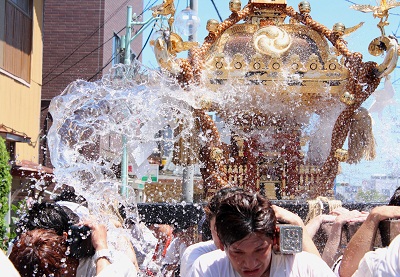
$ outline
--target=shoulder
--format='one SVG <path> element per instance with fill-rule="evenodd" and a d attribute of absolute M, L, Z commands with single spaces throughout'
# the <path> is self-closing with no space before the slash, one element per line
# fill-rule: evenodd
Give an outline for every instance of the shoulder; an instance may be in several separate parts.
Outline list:
<path fill-rule="evenodd" d="M 295 277 L 299 276 L 335 276 L 335 275 L 329 266 L 319 257 L 317 255 L 306 252 L 303 252 L 292 255 L 272 254 L 271 272 L 271 276 L 274 276 L 274 273 L 279 275 L 279 272 L 285 271 L 291 273 L 287 276 Z"/>
<path fill-rule="evenodd" d="M 181 274 L 187 272 L 192 266 L 196 259 L 203 255 L 204 254 L 217 250 L 215 245 L 213 241 L 211 240 L 212 241 L 200 242 L 192 245 L 187 248 L 184 252 L 181 258 Z"/>
<path fill-rule="evenodd" d="M 220 262 L 229 261 L 228 257 L 227 257 L 225 252 L 220 250 L 216 250 L 209 252 L 202 255 L 196 260 L 196 264 L 198 262 L 206 263 L 205 262 L 209 263 L 216 262 Z"/>
<path fill-rule="evenodd" d="M 194 256 L 199 256 L 203 254 L 208 253 L 217 249 L 213 241 L 211 240 L 212 241 L 208 241 L 196 243 L 189 246 L 184 252 L 183 256 L 185 257 Z"/>
<path fill-rule="evenodd" d="M 391 243 L 390 242 L 389 248 L 394 248 L 398 249 L 400 246 L 400 234 L 396 236 Z"/>
<path fill-rule="evenodd" d="M 0 263 L 2 271 L 3 276 L 17 277 L 17 276 L 19 277 L 20 275 L 12 263 L 7 257 L 1 249 L 0 250 Z"/>
<path fill-rule="evenodd" d="M 198 277 L 203 276 L 201 277 L 212 276 L 236 276 L 232 267 L 229 260 L 224 251 L 216 250 L 205 254 L 201 256 L 195 261 L 191 270 L 191 274 L 188 276 L 194 277 Z"/>
<path fill-rule="evenodd" d="M 369 276 L 365 273 L 374 274 L 380 273 L 383 276 L 400 276 L 400 266 L 399 262 L 400 256 L 400 236 L 397 236 L 391 243 L 387 248 L 379 248 L 374 251 L 367 252 L 362 259 L 356 272 L 354 276 Z"/>
<path fill-rule="evenodd" d="M 137 272 L 135 267 L 129 258 L 126 254 L 120 251 L 112 250 L 111 248 L 110 252 L 112 257 L 112 263 L 104 268 L 96 277 L 121 276 L 119 277 L 135 277 L 137 276 Z"/>

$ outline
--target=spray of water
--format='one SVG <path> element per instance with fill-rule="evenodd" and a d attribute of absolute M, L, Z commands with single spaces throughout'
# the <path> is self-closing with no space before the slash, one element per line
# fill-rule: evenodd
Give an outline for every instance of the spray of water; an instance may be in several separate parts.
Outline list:
<path fill-rule="evenodd" d="M 124 149 L 122 141 L 126 139 L 126 148 L 129 162 L 133 167 L 135 176 L 144 176 L 148 168 L 148 157 L 154 151 L 161 140 L 172 145 L 181 138 L 198 137 L 201 146 L 207 142 L 207 136 L 192 133 L 196 125 L 193 110 L 201 108 L 204 99 L 211 101 L 213 109 L 217 112 L 223 128 L 219 130 L 229 139 L 231 132 L 247 137 L 258 137 L 263 149 L 267 149 L 273 146 L 272 134 L 277 131 L 275 126 L 280 124 L 289 130 L 296 126 L 304 136 L 310 137 L 306 150 L 310 153 L 308 159 L 322 161 L 328 154 L 333 123 L 344 106 L 338 101 L 334 101 L 325 111 L 309 109 L 302 102 L 300 93 L 291 92 L 282 97 L 283 101 L 276 101 L 276 95 L 284 91 L 284 87 L 273 88 L 256 86 L 228 82 L 215 92 L 203 86 L 194 86 L 184 89 L 175 80 L 166 73 L 149 69 L 137 62 L 131 65 L 118 65 L 112 68 L 109 73 L 97 82 L 89 82 L 78 80 L 70 84 L 61 95 L 53 99 L 49 108 L 53 122 L 48 134 L 48 141 L 51 160 L 54 167 L 55 180 L 58 185 L 66 184 L 74 187 L 77 193 L 84 196 L 91 205 L 91 209 L 102 221 L 107 222 L 110 215 L 105 212 L 104 204 L 112 206 L 114 202 L 129 206 L 136 205 L 133 191 L 128 198 L 118 194 L 120 182 L 112 168 L 121 163 L 121 159 Z M 161 138 L 156 134 L 167 126 L 173 130 L 180 125 L 180 134 L 171 138 Z M 321 101 L 333 102 L 328 89 L 320 95 Z M 255 119 L 262 123 L 263 128 L 252 128 Z M 332 126 L 324 129 L 320 126 Z M 284 124 L 277 122 L 285 120 Z"/>

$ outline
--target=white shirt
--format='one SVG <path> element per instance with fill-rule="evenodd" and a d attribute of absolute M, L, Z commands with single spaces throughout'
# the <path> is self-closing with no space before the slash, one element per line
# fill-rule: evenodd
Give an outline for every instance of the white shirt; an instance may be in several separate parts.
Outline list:
<path fill-rule="evenodd" d="M 94 256 L 82 259 L 79 260 L 79 264 L 76 273 L 76 277 L 121 277 L 137 277 L 137 272 L 135 267 L 131 260 L 124 254 L 120 252 L 111 250 L 112 258 L 112 263 L 104 268 L 97 276 L 96 273 L 96 265 L 94 260 Z"/>
<path fill-rule="evenodd" d="M 335 276 L 334 274 L 327 264 L 320 258 L 314 254 L 306 252 L 302 252 L 294 255 L 281 255 L 272 253 L 272 257 L 270 271 L 270 277 L 308 277 L 306 276 L 315 277 L 331 277 Z M 234 270 L 229 260 L 224 251 L 217 250 L 203 255 L 196 260 L 188 276 L 193 277 L 240 277 L 239 273 Z"/>
<path fill-rule="evenodd" d="M 390 244 L 387 248 L 379 248 L 374 251 L 367 252 L 363 258 L 360 262 L 357 271 L 353 275 L 353 277 L 367 277 L 371 276 L 382 277 L 391 277 L 400 276 L 400 235 L 398 235 Z"/>
<path fill-rule="evenodd" d="M 197 258 L 204 254 L 217 250 L 217 248 L 213 240 L 208 240 L 210 241 L 201 242 L 190 245 L 184 252 L 181 258 L 180 272 L 181 276 L 189 276 L 186 274 L 188 274 L 193 265 L 193 264 Z"/>
<path fill-rule="evenodd" d="M 15 268 L 13 264 L 8 258 L 2 250 L 0 248 L 0 264 L 1 274 L 2 276 L 13 277 L 20 277 L 20 275 L 16 269 Z"/>
<path fill-rule="evenodd" d="M 91 218 L 90 217 L 89 209 L 84 206 L 73 202 L 67 201 L 59 201 L 55 203 L 61 206 L 64 206 L 68 208 L 73 211 L 76 215 L 78 215 L 81 221 Z"/>
<path fill-rule="evenodd" d="M 175 237 L 167 248 L 165 257 L 164 258 L 162 264 L 164 265 L 168 265 L 175 264 L 179 263 L 180 259 L 187 247 L 185 243 L 181 241 L 180 237 Z"/>

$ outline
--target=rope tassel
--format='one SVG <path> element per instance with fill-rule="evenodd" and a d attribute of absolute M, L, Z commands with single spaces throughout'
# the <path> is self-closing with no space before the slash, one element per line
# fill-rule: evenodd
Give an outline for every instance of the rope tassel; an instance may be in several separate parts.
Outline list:
<path fill-rule="evenodd" d="M 348 145 L 348 152 L 349 156 L 347 162 L 351 164 L 360 162 L 362 158 L 369 161 L 374 159 L 376 155 L 375 146 L 375 141 L 372 130 L 372 125 L 373 121 L 367 109 L 360 107 L 354 114 L 351 120 L 350 127 Z"/>

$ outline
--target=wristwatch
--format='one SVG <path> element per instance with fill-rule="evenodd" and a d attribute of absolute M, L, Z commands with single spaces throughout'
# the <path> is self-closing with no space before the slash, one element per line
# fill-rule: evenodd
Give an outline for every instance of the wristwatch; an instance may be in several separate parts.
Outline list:
<path fill-rule="evenodd" d="M 94 261 L 96 262 L 99 260 L 97 259 L 103 258 L 107 259 L 111 264 L 113 262 L 112 255 L 109 249 L 101 249 L 103 250 L 99 250 L 95 252 L 94 257 Z"/>

